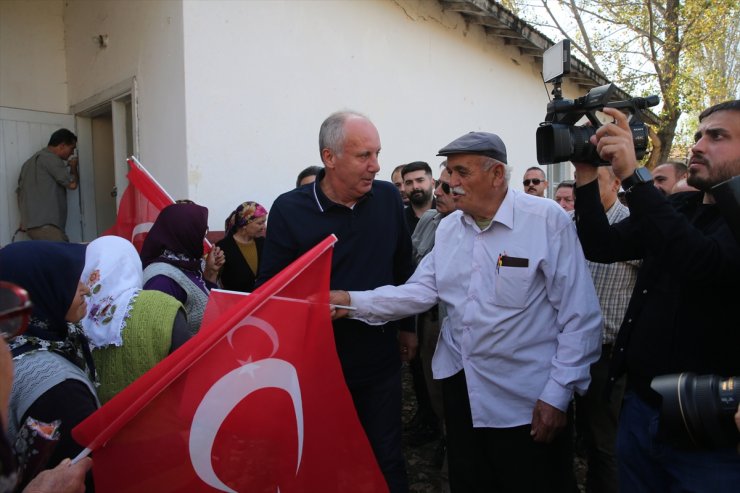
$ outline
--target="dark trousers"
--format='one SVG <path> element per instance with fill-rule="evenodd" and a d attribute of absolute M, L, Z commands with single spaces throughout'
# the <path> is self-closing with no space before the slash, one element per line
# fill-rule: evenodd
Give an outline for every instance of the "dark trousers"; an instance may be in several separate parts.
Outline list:
<path fill-rule="evenodd" d="M 349 387 L 358 416 L 374 452 L 375 457 L 384 476 L 391 493 L 408 493 L 408 483 L 401 441 L 402 437 L 401 402 L 402 397 L 401 368 L 397 372 L 386 379 L 357 386 Z"/>
<path fill-rule="evenodd" d="M 551 444 L 534 443 L 530 435 L 531 425 L 508 428 L 473 428 L 471 413 L 464 371 L 455 375 L 443 380 L 443 397 L 447 439 L 450 489 L 452 493 L 488 493 L 501 492 L 524 493 L 538 493 L 577 492 L 572 466 L 573 455 L 569 432 L 561 432 Z"/>
<path fill-rule="evenodd" d="M 443 416 L 442 389 L 441 381 L 433 379 L 432 364 L 432 360 L 436 347 L 440 332 L 440 323 L 438 315 L 430 310 L 418 316 L 418 328 L 422 329 L 423 336 L 419 341 L 419 350 L 418 354 L 424 374 L 424 377 L 431 407 L 434 413 L 441 423 Z M 438 305 L 431 310 L 438 311 Z"/>
<path fill-rule="evenodd" d="M 605 390 L 609 377 L 608 373 L 611 356 L 611 346 L 603 345 L 600 359 L 590 367 L 591 383 L 586 394 L 575 398 L 575 415 L 577 432 L 584 440 L 588 467 L 586 487 L 587 493 L 616 493 L 618 489 L 617 467 L 615 451 L 618 419 L 625 386 L 625 378 L 617 380 L 607 401 Z"/>

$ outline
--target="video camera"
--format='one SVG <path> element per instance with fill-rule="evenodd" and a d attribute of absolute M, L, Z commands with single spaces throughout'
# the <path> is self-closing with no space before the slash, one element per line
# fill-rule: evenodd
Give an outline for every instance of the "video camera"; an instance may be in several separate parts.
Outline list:
<path fill-rule="evenodd" d="M 648 129 L 640 118 L 640 110 L 657 105 L 659 101 L 658 96 L 640 97 L 622 101 L 609 102 L 617 89 L 614 84 L 607 84 L 590 90 L 586 95 L 574 100 L 562 98 L 562 76 L 570 72 L 570 41 L 564 40 L 545 51 L 543 61 L 543 77 L 546 83 L 553 82 L 553 100 L 548 103 L 545 121 L 541 123 L 536 133 L 537 161 L 543 165 L 572 161 L 588 163 L 595 166 L 610 165 L 599 157 L 595 146 L 590 143 L 590 138 L 602 124 L 595 113 L 606 107 L 616 108 L 627 111 L 631 116 L 629 123 L 634 143 L 635 152 L 638 160 L 644 156 L 648 142 Z M 591 125 L 575 126 L 583 117 L 587 118 Z"/>

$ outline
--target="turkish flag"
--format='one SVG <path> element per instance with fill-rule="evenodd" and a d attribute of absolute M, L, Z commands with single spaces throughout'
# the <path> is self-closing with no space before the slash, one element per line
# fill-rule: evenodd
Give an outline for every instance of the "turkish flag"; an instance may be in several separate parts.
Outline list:
<path fill-rule="evenodd" d="M 128 162 L 130 169 L 127 175 L 129 183 L 120 201 L 116 222 L 112 227 L 104 232 L 101 236 L 110 235 L 120 236 L 132 242 L 140 253 L 146 235 L 151 228 L 160 211 L 167 206 L 175 202 L 139 163 L 133 158 L 129 158 Z"/>
<path fill-rule="evenodd" d="M 328 306 L 331 247 L 337 238 L 330 236 L 249 296 L 213 291 L 200 333 L 120 393 L 73 430 L 73 436 L 81 444 L 94 451 L 94 478 L 97 493 L 122 492 L 323 492 L 387 492 L 387 487 L 358 419 L 336 353 Z"/>
<path fill-rule="evenodd" d="M 147 234 L 153 225 L 161 210 L 175 202 L 172 198 L 134 156 L 126 160 L 130 168 L 127 176 L 129 183 L 120 201 L 116 222 L 113 226 L 104 232 L 101 236 L 112 235 L 119 236 L 132 242 L 139 254 Z M 210 242 L 204 237 L 204 253 L 208 253 L 212 247 Z"/>

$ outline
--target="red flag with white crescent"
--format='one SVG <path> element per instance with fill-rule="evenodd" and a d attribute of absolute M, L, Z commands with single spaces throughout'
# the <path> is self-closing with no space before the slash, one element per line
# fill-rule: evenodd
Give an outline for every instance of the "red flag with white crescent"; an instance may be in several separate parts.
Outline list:
<path fill-rule="evenodd" d="M 323 492 L 384 492 L 388 489 L 360 424 L 344 381 L 334 342 L 328 306 L 331 247 L 337 238 L 330 236 L 248 297 L 214 291 L 200 333 L 123 391 L 72 431 L 76 440 L 93 451 L 95 484 L 97 493 L 120 492 Z"/>
<path fill-rule="evenodd" d="M 166 206 L 174 203 L 174 201 L 149 174 L 133 159 L 129 159 L 128 163 L 130 168 L 127 176 L 129 183 L 122 196 L 119 206 L 116 222 L 112 227 L 104 232 L 101 236 L 110 235 L 120 236 L 132 242 L 139 253 L 146 235 L 151 228 L 159 213 Z"/>
<path fill-rule="evenodd" d="M 141 164 L 133 157 L 128 159 L 129 169 L 127 176 L 129 183 L 121 198 L 115 224 L 110 228 L 101 234 L 101 236 L 114 235 L 127 239 L 133 243 L 138 252 L 140 252 L 146 236 L 153 225 L 161 210 L 176 202 Z M 204 238 L 204 252 L 208 253 L 212 247 L 209 241 Z"/>

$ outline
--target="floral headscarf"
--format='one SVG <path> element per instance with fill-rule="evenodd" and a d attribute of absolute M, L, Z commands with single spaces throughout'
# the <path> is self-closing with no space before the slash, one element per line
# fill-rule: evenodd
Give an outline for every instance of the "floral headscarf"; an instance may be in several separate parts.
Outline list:
<path fill-rule="evenodd" d="M 261 205 L 252 201 L 241 203 L 229 216 L 225 222 L 225 227 L 226 235 L 230 236 L 237 232 L 242 227 L 261 217 L 266 216 L 268 213 L 266 209 Z"/>
<path fill-rule="evenodd" d="M 88 337 L 93 348 L 110 345 L 121 346 L 123 342 L 121 332 L 125 329 L 134 302 L 143 286 L 143 274 L 141 262 L 134 246 L 128 240 L 115 236 L 103 236 L 90 243 L 87 248 L 84 268 L 81 280 L 90 289 L 90 297 L 88 301 L 88 312 L 81 322 L 83 329 Z"/>
<path fill-rule="evenodd" d="M 176 267 L 198 273 L 202 271 L 203 240 L 208 228 L 208 209 L 197 204 L 177 203 L 165 207 L 160 213 L 151 229 L 147 235 L 141 250 L 141 258 L 144 268 L 155 262 L 167 263 Z"/>

